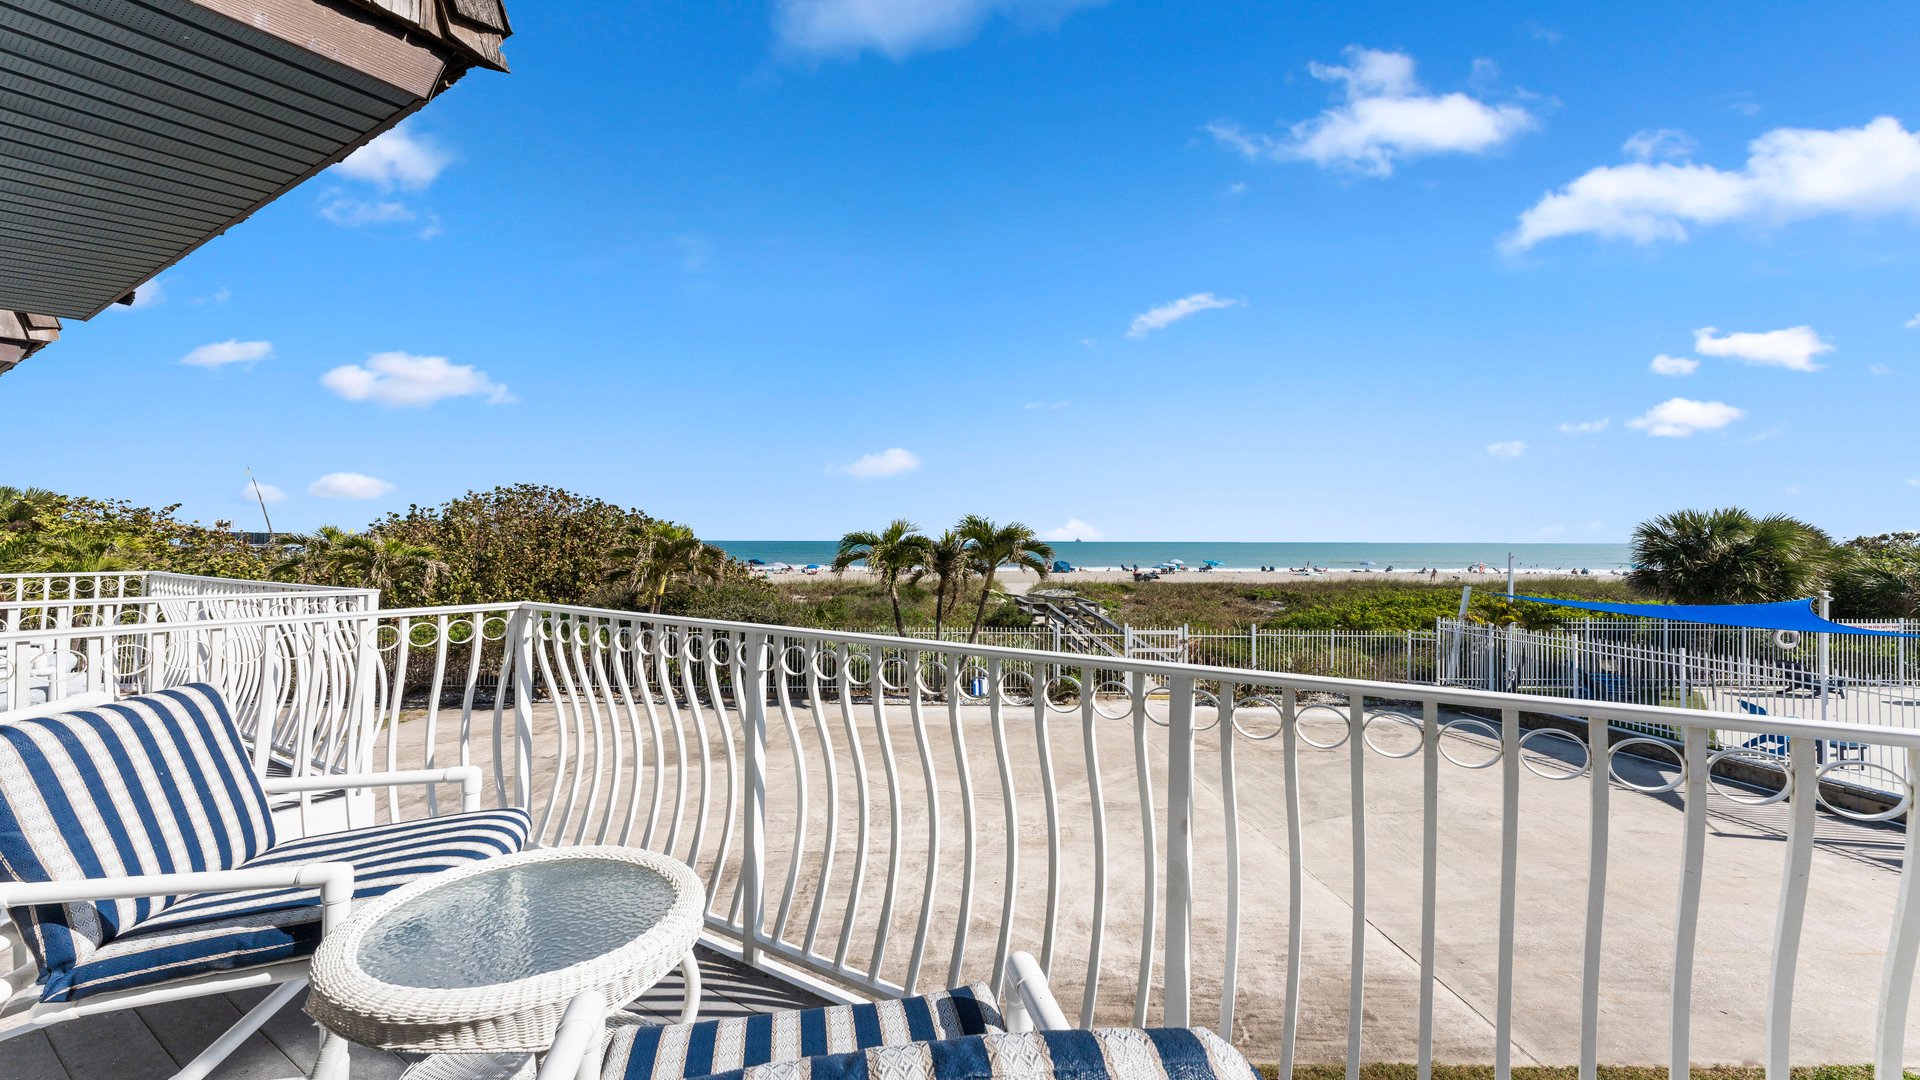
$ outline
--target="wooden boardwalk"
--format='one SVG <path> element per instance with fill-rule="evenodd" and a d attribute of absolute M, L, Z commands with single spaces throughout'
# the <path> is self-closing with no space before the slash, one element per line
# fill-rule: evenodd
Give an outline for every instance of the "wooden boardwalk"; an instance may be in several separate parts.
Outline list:
<path fill-rule="evenodd" d="M 266 992 L 252 991 L 160 1005 L 81 1019 L 0 1043 L 0 1080 L 163 1080 L 189 1061 Z M 825 1002 L 811 994 L 702 948 L 700 954 L 702 977 L 701 1019 L 706 1019 L 811 1007 Z M 313 1062 L 319 1039 L 315 1028 L 296 1003 L 284 1009 L 212 1074 L 211 1080 L 277 1080 L 304 1075 Z M 630 1012 L 662 1024 L 678 1018 L 682 997 L 682 977 L 677 969 L 629 1008 Z M 352 1053 L 352 1080 L 397 1080 L 414 1058 L 355 1046 Z"/>

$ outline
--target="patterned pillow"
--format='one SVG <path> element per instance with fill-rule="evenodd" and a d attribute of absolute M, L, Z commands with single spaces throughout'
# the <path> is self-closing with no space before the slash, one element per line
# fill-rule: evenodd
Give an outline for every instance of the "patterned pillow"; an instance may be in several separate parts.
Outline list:
<path fill-rule="evenodd" d="M 271 848 L 274 838 L 267 800 L 221 694 L 210 685 L 194 684 L 76 712 L 0 725 L 0 880 L 23 882 L 67 881 L 235 868 Z M 168 908 L 177 897 L 140 898 L 14 909 L 10 913 L 39 962 L 48 991 L 56 990 L 98 946 Z"/>
<path fill-rule="evenodd" d="M 762 1065 L 716 1074 L 701 1080 L 1261 1080 L 1251 1064 L 1230 1044 L 1205 1028 L 1107 1029 L 984 1034 L 960 1039 L 871 1048 L 857 1052 Z"/>

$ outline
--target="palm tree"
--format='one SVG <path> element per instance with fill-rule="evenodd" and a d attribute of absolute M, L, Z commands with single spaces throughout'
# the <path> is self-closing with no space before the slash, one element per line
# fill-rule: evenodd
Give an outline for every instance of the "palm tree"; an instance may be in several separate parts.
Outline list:
<path fill-rule="evenodd" d="M 424 594 L 448 568 L 433 548 L 389 536 L 355 533 L 333 526 L 322 526 L 315 533 L 283 537 L 280 542 L 282 554 L 269 573 L 277 580 L 295 580 L 378 589 L 390 599 L 417 589 Z"/>
<path fill-rule="evenodd" d="M 1009 565 L 1032 570 L 1043 579 L 1048 574 L 1054 553 L 1052 548 L 1038 538 L 1030 527 L 1016 522 L 1002 526 L 978 515 L 968 515 L 959 523 L 957 531 L 966 539 L 970 565 L 984 580 L 969 638 L 969 643 L 976 642 L 984 621 L 987 603 L 999 566 Z"/>
<path fill-rule="evenodd" d="M 41 572 L 83 574 L 120 572 L 130 569 L 140 560 L 116 538 L 83 535 L 65 537 L 54 543 L 42 546 L 36 554 L 35 564 Z"/>
<path fill-rule="evenodd" d="M 335 549 L 336 565 L 368 587 L 378 589 L 386 597 L 400 597 L 404 590 L 410 596 L 415 588 L 424 594 L 448 568 L 433 548 L 392 537 L 375 534 L 351 534 L 347 542 Z"/>
<path fill-rule="evenodd" d="M 936 580 L 934 623 L 936 641 L 943 640 L 944 617 L 959 603 L 963 584 L 972 571 L 969 559 L 967 538 L 956 530 L 949 528 L 939 537 L 928 541 L 922 566 L 916 570 L 909 583 L 917 584 L 923 576 L 932 575 Z"/>
<path fill-rule="evenodd" d="M 17 569 L 33 565 L 42 554 L 39 532 L 42 527 L 41 514 L 53 509 L 60 501 L 60 496 L 47 489 L 0 486 L 0 567 Z"/>
<path fill-rule="evenodd" d="M 40 488 L 22 488 L 0 485 L 0 528 L 9 531 L 26 531 L 32 527 L 41 512 L 52 508 L 61 498 L 56 492 Z"/>
<path fill-rule="evenodd" d="M 1634 567 L 1627 580 L 1638 589 L 1676 603 L 1697 604 L 1770 602 L 1810 596 L 1825 584 L 1834 561 L 1831 539 L 1823 530 L 1782 514 L 1758 518 L 1736 507 L 1709 511 L 1684 510 L 1662 515 L 1638 526 L 1632 540 Z"/>
<path fill-rule="evenodd" d="M 858 531 L 844 534 L 832 563 L 834 573 L 842 574 L 855 562 L 864 561 L 885 586 L 891 605 L 897 634 L 904 637 L 905 633 L 898 588 L 902 577 L 914 575 L 926 562 L 930 542 L 913 523 L 904 519 L 896 519 L 880 532 Z"/>
<path fill-rule="evenodd" d="M 672 522 L 649 520 L 628 527 L 626 544 L 611 550 L 608 555 L 616 564 L 604 577 L 608 585 L 624 587 L 635 605 L 645 604 L 650 612 L 658 613 L 666 591 L 676 576 L 690 583 L 702 579 L 720 581 L 731 571 L 730 561 L 723 552 L 701 542 L 689 527 Z"/>
<path fill-rule="evenodd" d="M 323 525 L 313 533 L 283 535 L 277 538 L 279 556 L 269 571 L 271 579 L 283 581 L 302 581 L 318 584 L 333 583 L 334 574 L 339 565 L 338 551 L 351 541 L 354 534 L 337 526 Z"/>

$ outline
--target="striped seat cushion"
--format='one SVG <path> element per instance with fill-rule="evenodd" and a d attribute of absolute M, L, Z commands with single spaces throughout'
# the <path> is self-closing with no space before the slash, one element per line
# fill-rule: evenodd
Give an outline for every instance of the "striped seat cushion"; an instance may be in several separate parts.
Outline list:
<path fill-rule="evenodd" d="M 1000 1031 L 1005 1027 L 989 985 L 976 985 L 898 1000 L 660 1026 L 616 1025 L 610 1033 L 602 1080 L 672 1080 L 775 1062 Z"/>
<path fill-rule="evenodd" d="M 198 895 L 178 899 L 169 909 L 97 948 L 86 962 L 76 966 L 61 987 L 47 987 L 43 1001 L 73 1000 L 183 977 L 280 961 L 310 954 L 318 946 L 320 913 L 316 891 L 287 889 Z M 519 809 L 499 809 L 425 819 L 295 840 L 247 862 L 247 868 L 331 861 L 352 863 L 356 870 L 355 900 L 372 898 L 420 877 L 468 862 L 521 850 L 531 826 L 527 814 Z"/>
<path fill-rule="evenodd" d="M 209 685 L 193 684 L 94 708 L 0 725 L 0 879 L 25 882 L 72 881 L 146 874 L 233 869 L 271 849 L 274 836 L 268 804 L 221 694 Z M 179 898 L 157 897 L 23 908 L 10 912 L 42 968 L 49 990 L 65 988 L 74 970 L 115 935 L 168 910 Z"/>
<path fill-rule="evenodd" d="M 1260 1080 L 1258 1073 L 1238 1050 L 1206 1028 L 1130 1029 L 1128 1028 L 987 1034 L 941 1041 L 871 1048 L 856 1052 L 768 1064 L 712 1074 L 703 1080 Z"/>

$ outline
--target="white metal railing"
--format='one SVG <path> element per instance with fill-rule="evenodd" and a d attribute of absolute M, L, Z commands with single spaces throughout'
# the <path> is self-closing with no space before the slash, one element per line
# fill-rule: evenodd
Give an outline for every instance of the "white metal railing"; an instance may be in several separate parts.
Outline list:
<path fill-rule="evenodd" d="M 221 621 L 281 615 L 320 615 L 374 610 L 378 605 L 378 591 L 200 577 L 155 572 L 138 574 L 29 574 L 0 576 L 0 628 L 0 634 L 40 630 L 63 632 L 107 626 Z M 68 638 L 59 635 L 0 646 L 0 712 L 70 695 L 90 685 L 90 673 L 99 665 L 77 651 Z M 120 656 L 120 666 L 138 668 L 143 661 Z M 163 657 L 177 663 L 184 654 L 176 650 Z"/>
<path fill-rule="evenodd" d="M 1302 1016 L 1334 1017 L 1350 1070 L 1380 1044 L 1409 1046 L 1424 1075 L 1434 1059 L 1441 966 L 1464 934 L 1481 945 L 1492 1059 L 1507 1075 L 1521 1015 L 1564 1016 L 1583 1077 L 1593 1078 L 1603 1042 L 1634 1061 L 1663 1056 L 1681 1073 L 1693 1057 L 1694 988 L 1710 869 L 1709 795 L 1785 807 L 1783 861 L 1770 936 L 1744 922 L 1746 979 L 1714 979 L 1716 1014 L 1753 1012 L 1744 1049 L 1784 1080 L 1797 1005 L 1824 1001 L 1837 980 L 1880 984 L 1878 1011 L 1849 1010 L 1846 1028 L 1883 1080 L 1900 1078 L 1920 926 L 1911 875 L 1914 835 L 1903 838 L 1896 905 L 1885 935 L 1851 924 L 1844 950 L 1806 945 L 1816 832 L 1836 821 L 1901 817 L 1920 776 L 1920 730 L 1084 655 L 529 604 L 304 615 L 68 632 L 122 691 L 203 677 L 229 688 L 244 723 L 296 769 L 481 767 L 497 802 L 527 806 L 540 844 L 617 843 L 658 849 L 692 864 L 708 884 L 707 928 L 751 963 L 787 965 L 871 994 L 896 994 L 1002 970 L 1010 951 L 1034 951 L 1078 1023 L 1209 1023 L 1287 1072 L 1301 1051 Z M 1887 749 L 1894 805 L 1862 808 L 1838 784 L 1875 765 L 1817 758 L 1819 745 L 1841 739 Z M 1727 768 L 1759 758 L 1714 742 L 1729 729 L 1774 738 L 1775 791 L 1727 787 Z M 1442 805 L 1473 791 L 1491 810 L 1468 820 L 1494 842 L 1484 858 L 1458 862 Z M 1582 901 L 1554 911 L 1530 905 L 1522 877 L 1583 873 Z M 390 819 L 454 811 L 458 792 L 392 793 L 376 809 Z M 1617 957 L 1654 951 L 1669 957 L 1671 983 L 1611 982 Z M 1345 950 L 1345 985 L 1303 982 L 1305 954 Z M 1412 992 L 1368 1014 L 1367 988 L 1404 970 Z M 1341 917 L 1315 919 L 1308 896 L 1339 895 Z M 1409 927 L 1403 947 L 1381 942 L 1375 919 Z M 1670 730 L 1674 742 L 1616 734 L 1620 724 Z M 1524 717 L 1549 711 L 1583 722 L 1531 728 Z M 1384 894 L 1368 889 L 1392 873 L 1406 885 Z M 1794 980 L 1817 961 L 1819 980 Z"/>

